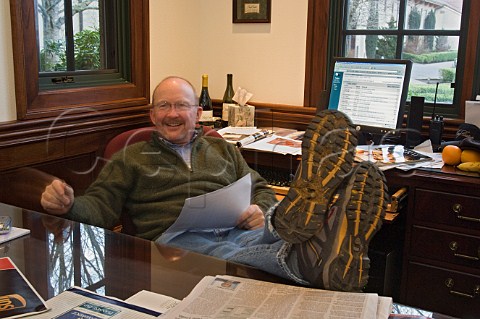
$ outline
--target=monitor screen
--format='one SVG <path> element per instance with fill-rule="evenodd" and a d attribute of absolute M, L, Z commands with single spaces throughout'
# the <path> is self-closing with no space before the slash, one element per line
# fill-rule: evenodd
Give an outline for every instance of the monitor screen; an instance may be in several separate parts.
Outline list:
<path fill-rule="evenodd" d="M 395 134 L 397 129 L 401 128 L 411 69 L 411 61 L 404 60 L 363 59 L 357 58 L 335 58 L 333 67 L 329 101 L 329 109 L 336 109 L 348 115 L 358 130 L 364 132 L 378 135 Z"/>

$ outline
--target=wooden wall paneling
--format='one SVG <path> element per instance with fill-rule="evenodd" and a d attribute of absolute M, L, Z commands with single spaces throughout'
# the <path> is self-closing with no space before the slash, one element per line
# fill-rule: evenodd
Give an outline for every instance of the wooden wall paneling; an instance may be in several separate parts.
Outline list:
<path fill-rule="evenodd" d="M 322 100 L 322 96 L 321 92 L 326 89 L 326 77 L 328 73 L 327 67 L 328 33 L 329 31 L 328 26 L 329 20 L 330 0 L 309 0 L 308 5 L 308 12 L 306 50 L 305 83 L 304 96 L 304 106 L 309 106 L 313 107 L 320 106 Z"/>
<path fill-rule="evenodd" d="M 51 122 L 43 120 L 29 121 L 32 127 L 25 126 L 23 122 L 0 126 L 0 201 L 29 209 L 42 211 L 39 202 L 40 195 L 46 185 L 55 177 L 63 179 L 75 189 L 76 194 L 82 194 L 93 181 L 104 163 L 102 156 L 106 144 L 112 137 L 126 130 L 149 125 L 149 119 L 144 110 L 140 114 L 126 115 L 122 113 L 92 121 L 85 121 L 77 120 L 73 125 L 70 120 L 51 128 Z"/>
<path fill-rule="evenodd" d="M 21 167 L 10 170 L 0 172 L 0 202 L 36 211 L 43 211 L 40 202 L 40 198 L 46 186 L 57 178 L 65 181 L 74 188 L 76 196 L 84 193 L 85 189 L 93 182 L 98 173 L 95 169 L 95 160 L 98 156 L 94 153 L 87 153 L 70 158 L 62 158 L 58 160 L 29 166 Z"/>
<path fill-rule="evenodd" d="M 469 23 L 468 27 L 467 44 L 466 48 L 465 65 L 463 72 L 462 90 L 459 105 L 464 106 L 466 100 L 471 100 L 474 96 L 474 82 L 473 80 L 477 72 L 478 77 L 478 70 L 475 69 L 477 62 L 480 58 L 479 48 L 477 47 L 480 27 L 480 5 L 480 1 L 470 1 Z M 465 107 L 460 107 L 460 118 L 465 119 Z"/>
<path fill-rule="evenodd" d="M 81 114 L 74 114 L 58 118 L 51 118 L 23 121 L 17 121 L 0 125 L 0 171 L 10 169 L 27 166 L 92 152 L 103 151 L 105 143 L 115 135 L 132 128 L 148 126 L 150 122 L 148 111 L 149 105 L 141 108 L 133 108 L 117 110 L 111 110 L 107 112 L 98 112 L 93 115 Z"/>
<path fill-rule="evenodd" d="M 300 130 L 304 130 L 315 114 L 317 108 L 277 104 L 253 102 L 249 102 L 249 104 L 255 106 L 255 125 L 258 127 L 263 127 L 267 128 L 272 127 L 282 127 Z M 214 110 L 220 112 L 222 101 L 215 98 L 212 102 Z"/>

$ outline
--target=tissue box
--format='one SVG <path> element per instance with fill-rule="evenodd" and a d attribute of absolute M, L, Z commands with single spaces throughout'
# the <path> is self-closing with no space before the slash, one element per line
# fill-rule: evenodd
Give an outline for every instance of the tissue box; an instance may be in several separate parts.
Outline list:
<path fill-rule="evenodd" d="M 229 107 L 231 106 L 235 106 L 238 104 L 232 103 L 223 103 L 222 106 L 222 120 L 228 122 L 229 118 Z"/>
<path fill-rule="evenodd" d="M 255 107 L 248 104 L 244 106 L 236 105 L 229 105 L 228 110 L 229 114 L 228 119 L 229 126 L 240 127 L 254 127 L 254 121 Z"/>

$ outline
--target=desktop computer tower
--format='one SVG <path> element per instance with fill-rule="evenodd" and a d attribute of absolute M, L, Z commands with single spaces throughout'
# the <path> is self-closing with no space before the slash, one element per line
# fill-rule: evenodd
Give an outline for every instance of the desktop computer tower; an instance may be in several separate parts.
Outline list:
<path fill-rule="evenodd" d="M 368 253 L 370 260 L 369 280 L 363 292 L 379 293 L 379 295 L 392 297 L 394 301 L 398 301 L 400 297 L 400 291 L 402 271 L 403 250 L 405 223 L 402 212 L 392 223 L 384 223 L 382 227 L 372 240 L 370 244 Z"/>

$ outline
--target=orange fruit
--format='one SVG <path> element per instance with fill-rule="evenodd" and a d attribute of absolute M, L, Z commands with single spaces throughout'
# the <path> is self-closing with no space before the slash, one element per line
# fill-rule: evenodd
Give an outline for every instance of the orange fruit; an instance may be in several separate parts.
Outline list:
<path fill-rule="evenodd" d="M 458 146 L 452 145 L 448 145 L 443 148 L 442 153 L 442 159 L 445 164 L 454 166 L 460 164 L 461 162 L 461 155 L 462 151 Z"/>
<path fill-rule="evenodd" d="M 462 163 L 467 162 L 479 162 L 480 160 L 480 151 L 465 149 L 466 150 L 462 150 L 461 157 L 461 161 Z"/>

